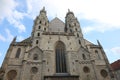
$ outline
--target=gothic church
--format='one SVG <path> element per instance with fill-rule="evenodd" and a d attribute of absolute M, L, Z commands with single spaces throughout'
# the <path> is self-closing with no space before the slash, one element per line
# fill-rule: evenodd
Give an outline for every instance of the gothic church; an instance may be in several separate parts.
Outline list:
<path fill-rule="evenodd" d="M 14 38 L 10 45 L 0 70 L 0 79 L 3 80 L 113 80 L 113 78 L 112 71 L 105 53 L 99 41 L 98 42 L 97 40 L 98 44 L 94 44 L 85 39 L 84 38 L 81 29 L 80 24 L 78 20 L 75 16 L 73 12 L 69 10 L 68 11 L 65 17 L 65 23 L 58 18 L 56 16 L 53 20 L 49 21 L 47 17 L 47 13 L 44 7 L 40 12 L 40 13 L 36 18 L 34 21 L 33 27 L 32 31 L 31 36 L 20 42 L 16 42 L 16 38 Z"/>

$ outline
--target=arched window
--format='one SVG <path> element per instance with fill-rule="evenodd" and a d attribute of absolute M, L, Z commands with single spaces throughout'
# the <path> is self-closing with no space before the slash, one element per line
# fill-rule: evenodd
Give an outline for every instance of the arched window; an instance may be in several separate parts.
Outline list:
<path fill-rule="evenodd" d="M 86 60 L 86 58 L 85 54 L 82 54 L 83 59 Z"/>
<path fill-rule="evenodd" d="M 42 28 L 40 27 L 42 26 L 38 26 L 38 29 Z"/>
<path fill-rule="evenodd" d="M 99 54 L 97 50 L 95 50 L 95 52 L 97 59 L 101 59 L 100 58 Z"/>
<path fill-rule="evenodd" d="M 56 73 L 66 73 L 67 72 L 66 63 L 65 50 L 65 44 L 64 46 L 63 42 L 59 41 L 56 46 L 55 48 L 56 58 Z"/>
<path fill-rule="evenodd" d="M 21 48 L 18 48 L 16 54 L 15 58 L 19 58 L 21 52 Z"/>
<path fill-rule="evenodd" d="M 7 77 L 8 79 L 6 80 L 15 80 L 15 79 L 17 75 L 17 74 L 16 70 L 11 70 L 7 73 Z"/>
<path fill-rule="evenodd" d="M 38 60 L 38 54 L 34 54 L 33 56 L 33 60 Z"/>

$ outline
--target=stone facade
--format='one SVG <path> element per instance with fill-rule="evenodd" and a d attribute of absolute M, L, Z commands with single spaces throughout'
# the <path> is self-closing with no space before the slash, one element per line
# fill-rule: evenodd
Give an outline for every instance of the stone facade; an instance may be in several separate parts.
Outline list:
<path fill-rule="evenodd" d="M 5 58 L 2 65 L 1 70 L 1 79 L 4 80 L 61 80 L 109 80 L 113 80 L 112 75 L 111 67 L 110 66 L 108 60 L 102 47 L 98 40 L 98 44 L 97 45 L 92 43 L 85 39 L 84 39 L 80 25 L 77 19 L 74 14 L 74 13 L 69 10 L 68 11 L 65 18 L 65 23 L 58 18 L 57 17 L 53 19 L 53 20 L 49 22 L 45 8 L 43 8 L 40 12 L 40 13 L 36 18 L 34 21 L 33 29 L 30 37 L 20 42 L 16 42 L 16 38 L 14 38 L 10 45 Z"/>

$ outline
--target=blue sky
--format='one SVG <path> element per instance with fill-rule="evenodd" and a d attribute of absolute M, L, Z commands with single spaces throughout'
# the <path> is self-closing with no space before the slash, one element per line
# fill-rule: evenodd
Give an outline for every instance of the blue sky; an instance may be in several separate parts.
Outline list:
<path fill-rule="evenodd" d="M 42 9 L 44 5 L 47 11 L 47 14 L 49 21 L 56 17 L 60 18 L 63 22 L 68 9 L 69 9 L 74 12 L 75 15 L 78 19 L 81 25 L 82 30 L 85 38 L 90 41 L 96 44 L 97 44 L 97 41 L 95 40 L 99 40 L 101 43 L 103 47 L 110 62 L 110 63 L 115 61 L 116 60 L 120 59 L 120 36 L 120 13 L 119 9 L 120 5 L 119 4 L 119 0 L 0 0 L 0 65 L 1 65 L 8 48 L 11 41 L 16 35 L 17 37 L 17 41 L 20 41 L 30 36 L 31 34 L 32 29 L 33 25 L 33 22 L 35 18 L 39 13 L 41 9 Z"/>

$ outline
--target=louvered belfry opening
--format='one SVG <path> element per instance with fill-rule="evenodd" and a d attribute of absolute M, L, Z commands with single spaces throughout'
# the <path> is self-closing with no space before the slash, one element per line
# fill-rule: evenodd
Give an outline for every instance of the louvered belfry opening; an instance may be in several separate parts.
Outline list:
<path fill-rule="evenodd" d="M 64 43 L 60 41 L 58 42 L 57 43 L 55 48 L 56 58 L 56 73 L 67 73 L 66 62 L 66 58 L 65 54 L 66 56 L 65 52 L 66 52 Z"/>

